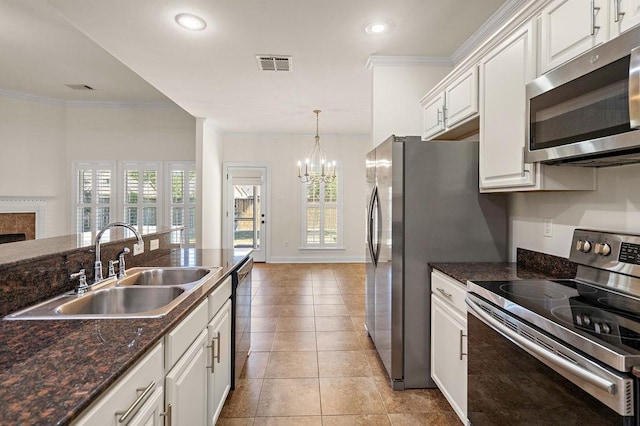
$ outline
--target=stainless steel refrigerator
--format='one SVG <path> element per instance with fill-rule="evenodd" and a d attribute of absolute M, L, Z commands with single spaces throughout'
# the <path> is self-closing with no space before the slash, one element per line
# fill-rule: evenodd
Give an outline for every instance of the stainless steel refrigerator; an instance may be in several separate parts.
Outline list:
<path fill-rule="evenodd" d="M 389 374 L 393 390 L 435 387 L 430 370 L 430 273 L 429 262 L 505 261 L 507 256 L 507 229 L 506 200 L 503 194 L 480 194 L 478 190 L 478 142 L 465 141 L 423 142 L 418 136 L 402 137 L 391 136 L 366 156 L 366 176 L 368 192 L 366 262 L 366 327 Z"/>

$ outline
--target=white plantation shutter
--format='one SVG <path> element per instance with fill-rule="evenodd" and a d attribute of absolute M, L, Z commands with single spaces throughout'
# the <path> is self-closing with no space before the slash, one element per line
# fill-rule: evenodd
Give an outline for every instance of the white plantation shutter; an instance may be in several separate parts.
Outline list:
<path fill-rule="evenodd" d="M 160 162 L 123 162 L 120 166 L 121 186 L 122 190 L 121 197 L 123 204 L 123 221 L 137 228 L 140 232 L 147 233 L 157 232 L 162 222 L 162 203 L 160 187 L 161 179 Z"/>
<path fill-rule="evenodd" d="M 181 242 L 187 245 L 195 245 L 196 239 L 195 225 L 196 197 L 196 179 L 195 162 L 169 162 L 167 165 L 168 185 L 167 183 L 168 200 L 170 216 L 170 226 L 173 228 L 180 227 L 184 227 L 183 233 L 185 241 L 178 241 L 179 233 L 172 233 L 172 242 L 177 243 Z"/>
<path fill-rule="evenodd" d="M 310 183 L 302 185 L 302 200 L 303 204 L 302 209 L 303 214 L 302 247 L 310 249 L 317 248 L 342 248 L 342 210 L 340 173 L 337 173 L 336 179 L 331 183 Z"/>
<path fill-rule="evenodd" d="M 76 195 L 75 216 L 75 229 L 81 241 L 90 244 L 92 235 L 114 219 L 115 212 L 114 183 L 114 163 L 106 161 L 100 162 L 75 162 L 74 167 L 74 191 Z"/>

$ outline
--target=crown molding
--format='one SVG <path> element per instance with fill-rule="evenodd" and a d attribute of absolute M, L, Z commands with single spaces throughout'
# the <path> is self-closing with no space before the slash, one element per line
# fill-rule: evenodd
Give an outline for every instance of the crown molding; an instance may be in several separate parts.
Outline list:
<path fill-rule="evenodd" d="M 453 64 L 457 64 L 466 57 L 484 41 L 494 34 L 519 10 L 526 4 L 528 0 L 506 0 L 490 18 L 486 21 L 451 55 L 450 59 Z"/>
<path fill-rule="evenodd" d="M 381 56 L 373 55 L 369 57 L 365 66 L 368 70 L 378 66 L 430 66 L 449 67 L 453 66 L 451 59 L 452 58 L 439 56 Z"/>
<path fill-rule="evenodd" d="M 122 108 L 175 109 L 180 108 L 172 102 L 126 102 L 104 101 L 67 101 L 62 99 L 33 95 L 31 94 L 0 89 L 0 96 L 15 99 L 65 107 L 108 108 Z"/>

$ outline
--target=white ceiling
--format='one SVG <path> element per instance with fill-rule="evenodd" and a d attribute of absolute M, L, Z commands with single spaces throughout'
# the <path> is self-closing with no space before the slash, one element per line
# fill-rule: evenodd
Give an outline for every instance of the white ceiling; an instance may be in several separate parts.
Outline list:
<path fill-rule="evenodd" d="M 320 133 L 367 134 L 371 127 L 371 71 L 364 66 L 371 55 L 450 57 L 506 0 L 179 0 L 1 0 L 0 7 L 0 89 L 74 101 L 165 102 L 165 95 L 195 117 L 207 117 L 221 131 L 227 133 L 312 133 L 315 129 L 314 109 L 321 109 Z M 266 73 L 258 70 L 255 54 L 292 55 L 293 72 Z M 191 32 L 177 26 L 173 17 L 184 11 L 204 17 L 208 25 L 203 32 Z M 386 35 L 369 35 L 364 32 L 365 24 L 380 19 L 392 23 L 392 31 Z M 70 83 L 87 83 L 97 89 L 92 92 L 75 92 L 63 86 Z M 67 24 L 51 6 L 61 12 L 78 30 Z"/>

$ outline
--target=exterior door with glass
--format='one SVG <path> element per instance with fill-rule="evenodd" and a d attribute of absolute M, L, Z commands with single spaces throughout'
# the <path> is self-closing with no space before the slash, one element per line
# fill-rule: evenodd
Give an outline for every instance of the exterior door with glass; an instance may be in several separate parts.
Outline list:
<path fill-rule="evenodd" d="M 266 199 L 266 188 L 267 170 L 263 167 L 227 167 L 227 206 L 226 225 L 228 246 L 235 248 L 253 248 L 253 259 L 257 262 L 266 262 Z"/>

